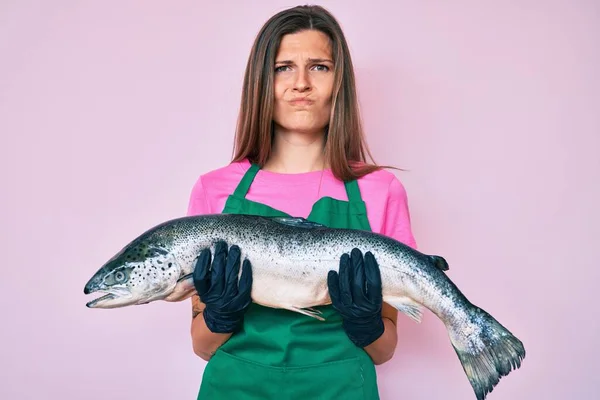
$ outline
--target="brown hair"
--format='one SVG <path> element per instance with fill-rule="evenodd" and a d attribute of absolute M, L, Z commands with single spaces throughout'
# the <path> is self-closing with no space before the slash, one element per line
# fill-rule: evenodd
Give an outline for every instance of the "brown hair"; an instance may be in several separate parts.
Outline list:
<path fill-rule="evenodd" d="M 321 31 L 331 39 L 335 78 L 332 96 L 332 106 L 330 118 L 326 133 L 325 155 L 330 164 L 333 173 L 338 179 L 346 181 L 356 179 L 382 167 L 375 165 L 373 158 L 366 144 L 359 112 L 353 66 L 348 46 L 341 28 L 333 15 L 321 6 L 299 6 L 279 12 L 270 18 L 260 30 L 255 40 L 248 60 L 244 77 L 241 104 L 236 130 L 233 162 L 246 159 L 263 167 L 271 154 L 273 127 L 274 91 L 273 87 L 275 58 L 283 35 L 311 29 Z M 373 163 L 369 165 L 366 160 L 367 155 Z"/>

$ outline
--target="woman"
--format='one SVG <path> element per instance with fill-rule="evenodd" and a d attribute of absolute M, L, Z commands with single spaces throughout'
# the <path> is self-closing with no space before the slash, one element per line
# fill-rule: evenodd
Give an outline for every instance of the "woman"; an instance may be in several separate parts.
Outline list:
<path fill-rule="evenodd" d="M 366 150 L 359 116 L 352 63 L 344 36 L 335 18 L 322 7 L 300 6 L 275 14 L 261 29 L 253 46 L 246 70 L 233 161 L 228 165 L 200 176 L 192 191 L 188 214 L 239 213 L 267 216 L 296 216 L 332 227 L 374 230 L 415 247 L 404 187 L 393 174 L 365 161 Z M 379 399 L 374 365 L 385 363 L 393 356 L 397 341 L 396 326 L 397 310 L 381 302 L 381 289 L 365 292 L 366 281 L 375 289 L 380 283 L 376 261 L 371 253 L 363 254 L 357 249 L 341 257 L 339 273 L 333 270 L 327 278 L 333 305 L 320 308 L 326 318 L 324 322 L 299 313 L 251 304 L 249 293 L 252 284 L 251 265 L 245 261 L 239 283 L 226 277 L 227 264 L 240 266 L 239 248 L 221 243 L 216 248 L 214 258 L 206 251 L 200 256 L 196 270 L 196 287 L 200 296 L 194 296 L 191 334 L 195 353 L 207 361 L 198 399 Z"/>

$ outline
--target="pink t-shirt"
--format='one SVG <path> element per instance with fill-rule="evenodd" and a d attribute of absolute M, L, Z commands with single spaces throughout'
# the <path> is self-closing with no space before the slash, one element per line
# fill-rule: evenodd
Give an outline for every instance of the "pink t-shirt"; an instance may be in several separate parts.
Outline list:
<path fill-rule="evenodd" d="M 246 195 L 246 199 L 262 203 L 296 217 L 308 217 L 315 202 L 321 197 L 328 196 L 341 200 L 348 200 L 344 184 L 335 178 L 330 169 L 323 171 L 293 174 L 276 173 L 271 171 L 259 170 Z M 416 243 L 412 233 L 407 195 L 404 187 L 394 174 L 386 170 L 380 170 L 357 179 L 362 199 L 366 203 L 367 215 L 372 230 L 393 238 L 416 249 Z M 249 160 L 239 161 L 201 175 L 193 186 L 188 207 L 187 215 L 211 214 L 222 213 L 228 196 L 232 194 L 250 165 Z"/>

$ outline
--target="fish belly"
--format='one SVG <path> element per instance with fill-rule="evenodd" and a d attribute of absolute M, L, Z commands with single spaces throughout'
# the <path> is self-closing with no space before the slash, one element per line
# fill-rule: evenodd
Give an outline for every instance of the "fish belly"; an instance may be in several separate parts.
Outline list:
<path fill-rule="evenodd" d="M 256 253 L 248 256 L 252 263 L 252 273 L 253 277 L 252 292 L 253 301 L 261 305 L 276 308 L 292 309 L 294 310 L 330 304 L 330 300 L 327 285 L 327 274 L 330 267 L 335 268 L 331 263 L 318 260 L 270 256 Z"/>

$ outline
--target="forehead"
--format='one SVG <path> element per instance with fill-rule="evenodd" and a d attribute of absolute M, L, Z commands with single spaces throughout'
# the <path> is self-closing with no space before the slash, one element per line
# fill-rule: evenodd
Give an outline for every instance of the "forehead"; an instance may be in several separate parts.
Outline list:
<path fill-rule="evenodd" d="M 300 57 L 303 58 L 331 58 L 331 46 L 329 38 L 326 34 L 316 30 L 308 30 L 290 34 L 284 35 L 281 40 L 277 55 L 277 59 L 284 59 L 288 60 Z"/>

